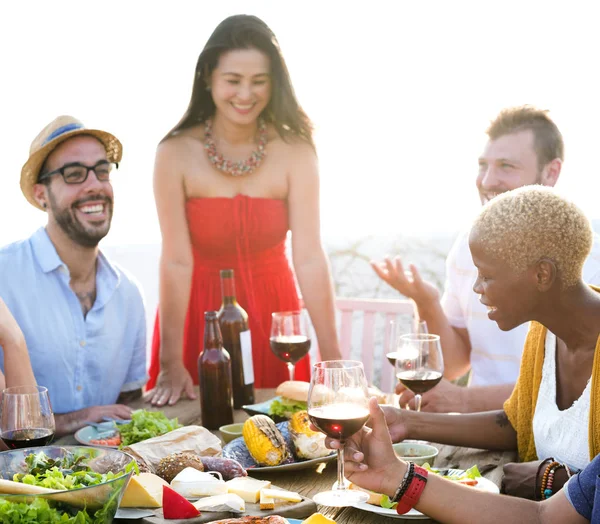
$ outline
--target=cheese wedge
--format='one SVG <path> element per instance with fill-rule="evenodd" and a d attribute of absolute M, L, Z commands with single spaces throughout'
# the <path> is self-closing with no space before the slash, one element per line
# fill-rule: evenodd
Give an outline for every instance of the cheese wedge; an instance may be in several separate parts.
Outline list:
<path fill-rule="evenodd" d="M 272 498 L 278 500 L 282 500 L 290 502 L 299 502 L 303 499 L 298 493 L 294 492 L 277 489 L 272 489 L 266 488 L 261 490 L 261 496 Z"/>
<path fill-rule="evenodd" d="M 194 468 L 189 467 L 182 470 L 171 482 L 171 488 L 186 498 L 195 498 L 225 494 L 228 492 L 225 482 L 221 479 L 215 478 L 212 474 L 198 471 Z"/>
<path fill-rule="evenodd" d="M 301 524 L 336 524 L 336 521 L 333 520 L 320 513 L 314 513 L 302 522 Z"/>
<path fill-rule="evenodd" d="M 162 489 L 164 485 L 168 486 L 168 483 L 158 476 L 151 473 L 140 473 L 142 474 L 132 476 L 123 495 L 120 505 L 120 507 L 158 508 L 162 506 Z"/>
<path fill-rule="evenodd" d="M 192 504 L 200 511 L 215 512 L 232 512 L 241 513 L 245 511 L 245 501 L 239 496 L 232 493 L 228 493 L 223 495 L 219 495 L 202 498 Z"/>
<path fill-rule="evenodd" d="M 275 506 L 275 502 L 274 498 L 266 496 L 264 493 L 265 490 L 261 490 L 260 494 L 260 498 L 259 502 L 260 506 L 260 510 L 273 510 Z"/>
<path fill-rule="evenodd" d="M 259 502 L 261 489 L 270 488 L 272 482 L 259 480 L 246 476 L 248 477 L 237 477 L 226 482 L 228 492 L 238 495 L 246 502 L 251 503 L 255 503 Z"/>

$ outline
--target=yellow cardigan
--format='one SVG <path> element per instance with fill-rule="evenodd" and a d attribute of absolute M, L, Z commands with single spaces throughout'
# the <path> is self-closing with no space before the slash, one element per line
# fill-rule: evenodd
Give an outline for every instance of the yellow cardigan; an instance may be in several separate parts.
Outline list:
<path fill-rule="evenodd" d="M 522 357 L 519 377 L 510 398 L 504 404 L 504 410 L 517 434 L 517 438 L 519 458 L 522 462 L 538 460 L 533 432 L 533 419 L 539 390 L 541 382 L 545 349 L 546 327 L 536 322 L 532 322 L 526 339 Z M 589 446 L 590 460 L 600 453 L 600 393 L 598 389 L 600 385 L 600 336 L 596 344 L 591 381 L 588 440 Z"/>

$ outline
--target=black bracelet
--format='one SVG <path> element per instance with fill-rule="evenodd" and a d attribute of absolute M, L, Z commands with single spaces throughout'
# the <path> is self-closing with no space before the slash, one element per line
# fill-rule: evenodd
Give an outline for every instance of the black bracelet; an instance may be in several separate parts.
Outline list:
<path fill-rule="evenodd" d="M 392 503 L 397 503 L 401 498 L 407 490 L 414 475 L 414 463 L 410 462 L 408 465 L 407 470 L 400 485 L 396 491 L 395 495 L 391 500 Z"/>

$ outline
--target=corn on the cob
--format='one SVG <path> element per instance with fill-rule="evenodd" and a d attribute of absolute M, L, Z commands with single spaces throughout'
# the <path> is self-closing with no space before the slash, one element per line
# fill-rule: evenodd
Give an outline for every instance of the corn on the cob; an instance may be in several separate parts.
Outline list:
<path fill-rule="evenodd" d="M 283 436 L 270 418 L 264 415 L 255 415 L 247 420 L 244 424 L 242 432 L 244 440 L 249 451 L 252 456 L 257 463 L 262 466 L 275 466 L 280 464 L 288 457 L 287 448 Z"/>
<path fill-rule="evenodd" d="M 298 458 L 310 459 L 323 457 L 328 455 L 332 452 L 325 445 L 325 436 L 323 433 L 314 431 L 310 429 L 310 423 L 307 410 L 296 412 L 291 418 L 289 422 L 290 431 L 292 436 L 296 454 Z"/>

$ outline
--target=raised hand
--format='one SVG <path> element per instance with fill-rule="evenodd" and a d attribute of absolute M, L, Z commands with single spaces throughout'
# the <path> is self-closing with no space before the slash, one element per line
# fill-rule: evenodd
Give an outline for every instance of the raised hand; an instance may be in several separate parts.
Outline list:
<path fill-rule="evenodd" d="M 405 272 L 400 256 L 393 259 L 386 257 L 383 262 L 379 262 L 371 261 L 370 263 L 377 275 L 388 284 L 395 289 L 408 298 L 413 299 L 419 307 L 429 304 L 440 300 L 440 295 L 436 286 L 422 279 L 417 269 L 414 265 L 410 264 L 410 273 Z"/>

